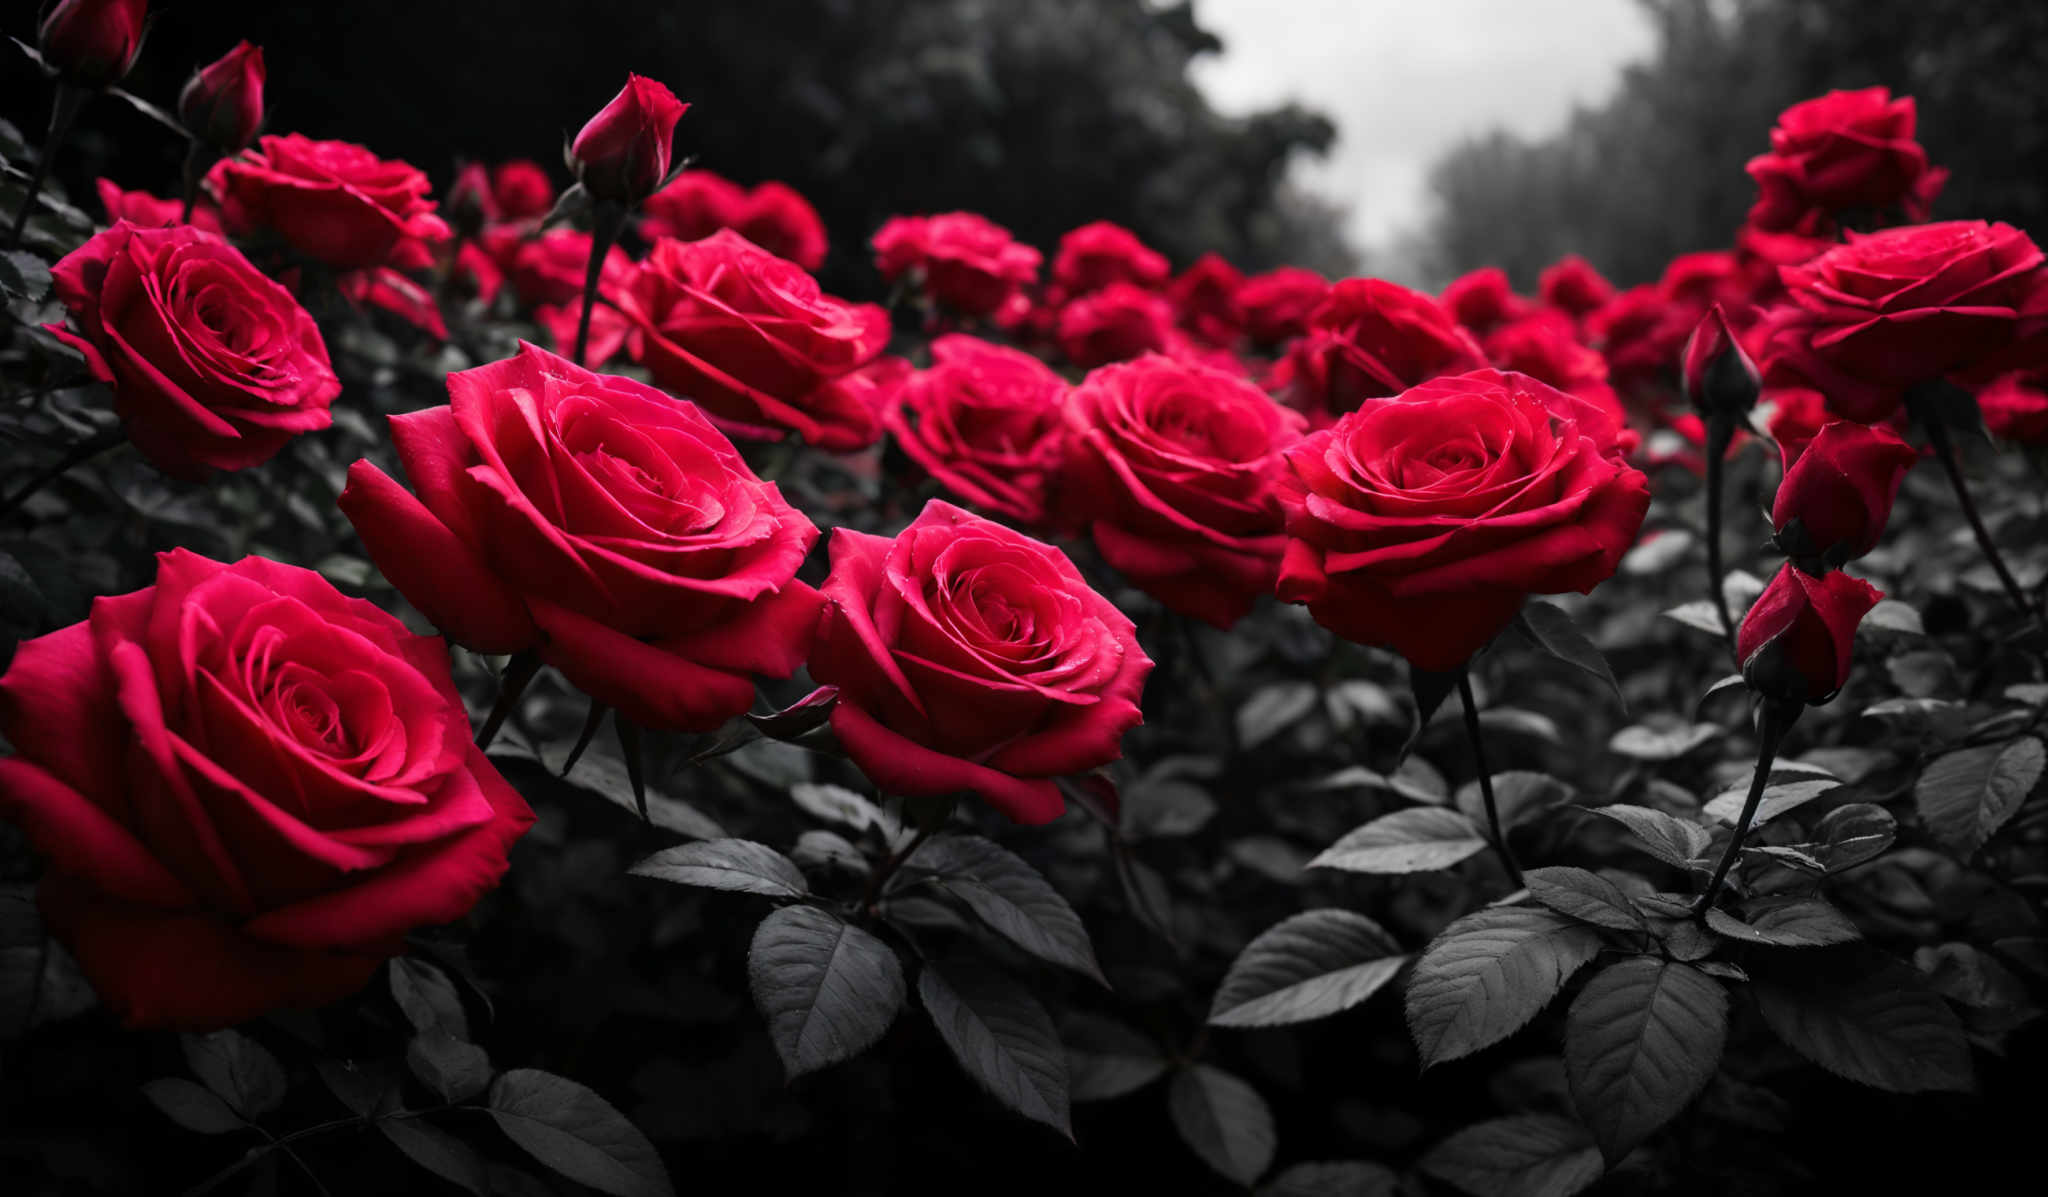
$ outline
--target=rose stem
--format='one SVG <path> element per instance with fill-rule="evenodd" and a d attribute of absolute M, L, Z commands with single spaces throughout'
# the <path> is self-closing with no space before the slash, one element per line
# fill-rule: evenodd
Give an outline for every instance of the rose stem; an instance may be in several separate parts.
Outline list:
<path fill-rule="evenodd" d="M 593 699 L 590 704 L 585 723 L 576 743 L 561 769 L 560 776 L 566 779 L 584 753 L 603 721 L 610 708 L 605 704 Z"/>
<path fill-rule="evenodd" d="M 542 663 L 537 652 L 533 650 L 524 650 L 511 656 L 501 673 L 499 695 L 495 704 L 477 735 L 476 743 L 479 748 L 488 749 L 527 686 L 537 674 Z"/>
<path fill-rule="evenodd" d="M 89 438 L 72 446 L 60 460 L 33 477 L 10 495 L 0 499 L 0 518 L 11 514 L 42 488 L 63 475 L 73 467 L 123 442 L 125 435 L 118 428 Z"/>
<path fill-rule="evenodd" d="M 195 137 L 189 146 L 182 169 L 183 194 L 180 224 L 190 224 L 198 193 L 201 176 L 200 166 L 206 151 L 205 146 Z"/>
<path fill-rule="evenodd" d="M 1480 789 L 1494 846 L 1513 884 L 1520 889 L 1524 883 L 1523 875 L 1510 847 L 1501 823 L 1489 768 L 1485 756 L 1478 710 L 1466 668 L 1458 672 L 1458 687 L 1464 711 L 1466 729 L 1473 751 Z"/>
<path fill-rule="evenodd" d="M 638 813 L 644 824 L 651 825 L 646 796 L 646 788 L 643 770 L 643 748 L 639 727 L 629 721 L 622 715 L 614 720 L 614 728 Z"/>
<path fill-rule="evenodd" d="M 2020 612 L 2038 620 L 2038 616 L 2001 556 L 1980 516 L 1963 475 L 1947 425 L 1934 413 L 1923 413 L 1922 423 L 1927 433 L 1930 444 L 1949 479 L 1965 517 L 1982 552 L 1993 569 L 2009 599 Z"/>
<path fill-rule="evenodd" d="M 12 225 L 7 244 L 9 250 L 18 247 L 22 240 L 28 220 L 47 177 L 51 163 L 67 139 L 72 124 L 87 94 L 84 90 L 60 83 L 57 88 L 49 131 L 32 173 L 30 181 Z"/>
<path fill-rule="evenodd" d="M 598 288 L 604 262 L 624 223 L 625 211 L 613 204 L 600 202 L 596 207 L 593 222 L 590 256 L 587 263 L 573 359 L 578 366 L 587 366 L 586 354 L 593 309 L 597 301 Z"/>
<path fill-rule="evenodd" d="M 1726 451 L 1732 439 L 1734 428 L 1731 418 L 1718 414 L 1709 418 L 1706 436 L 1706 548 L 1710 594 L 1731 659 L 1735 654 L 1735 626 L 1723 583 L 1725 572 L 1722 556 L 1722 538 L 1721 533 Z"/>
<path fill-rule="evenodd" d="M 886 883 L 937 830 L 943 820 L 934 820 L 918 830 L 913 838 L 889 856 L 882 866 L 871 878 L 859 902 L 859 908 L 872 913 Z"/>
<path fill-rule="evenodd" d="M 1696 901 L 1693 910 L 1694 919 L 1703 923 L 1712 908 L 1722 885 L 1737 859 L 1768 784 L 1771 768 L 1784 734 L 1796 720 L 1803 708 L 1802 704 L 1781 702 L 1765 699 L 1759 709 L 1757 761 L 1750 788 L 1729 842 L 1706 888 Z"/>

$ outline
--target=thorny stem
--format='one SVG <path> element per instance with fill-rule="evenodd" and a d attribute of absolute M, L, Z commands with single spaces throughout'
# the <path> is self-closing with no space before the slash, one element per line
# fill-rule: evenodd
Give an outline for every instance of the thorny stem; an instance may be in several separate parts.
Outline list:
<path fill-rule="evenodd" d="M 1524 883 L 1523 875 L 1509 844 L 1500 819 L 1490 771 L 1485 755 L 1478 710 L 1467 670 L 1461 670 L 1458 675 L 1458 688 L 1463 707 L 1467 734 L 1470 741 L 1492 842 L 1514 886 L 1520 889 Z"/>
<path fill-rule="evenodd" d="M 525 650 L 515 654 L 508 660 L 500 678 L 500 691 L 495 704 L 477 735 L 476 743 L 479 748 L 488 749 L 526 688 L 537 674 L 542 664 L 537 651 Z"/>
<path fill-rule="evenodd" d="M 1784 734 L 1796 720 L 1804 706 L 1765 700 L 1759 709 L 1757 761 L 1750 788 L 1728 844 L 1706 888 L 1695 902 L 1692 918 L 1703 923 L 1712 909 L 1727 876 L 1736 861 L 1768 785 L 1771 769 Z"/>

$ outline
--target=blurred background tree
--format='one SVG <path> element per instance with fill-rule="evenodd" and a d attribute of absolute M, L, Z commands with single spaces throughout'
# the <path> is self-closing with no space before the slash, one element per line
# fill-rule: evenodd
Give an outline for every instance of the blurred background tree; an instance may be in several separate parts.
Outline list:
<path fill-rule="evenodd" d="M 1883 85 L 1918 98 L 1921 140 L 1932 161 L 1954 172 L 1936 207 L 1936 217 L 1998 219 L 2048 234 L 2048 5 L 1970 0 L 1641 0 L 1654 24 L 1657 48 L 1649 61 L 1631 67 L 1607 103 L 1580 111 L 1557 136 L 1526 141 L 1497 131 L 1477 136 L 1442 158 L 1431 174 L 1438 207 L 1422 249 L 1436 283 L 1481 265 L 1501 265 L 1520 286 L 1532 286 L 1540 268 L 1568 252 L 1582 253 L 1621 284 L 1650 281 L 1676 253 L 1729 245 L 1755 194 L 1743 164 L 1766 147 L 1775 115 L 1793 102 L 1833 89 Z"/>
<path fill-rule="evenodd" d="M 349 139 L 417 165 L 445 184 L 457 158 L 540 158 L 565 183 L 559 145 L 619 89 L 628 70 L 658 78 L 694 106 L 677 130 L 677 151 L 743 183 L 780 178 L 818 205 L 834 239 L 827 284 L 873 287 L 865 240 L 886 217 L 901 212 L 976 209 L 1047 250 L 1066 229 L 1099 218 L 1126 224 L 1182 265 L 1213 248 L 1249 270 L 1291 261 L 1343 274 L 1352 262 L 1331 210 L 1284 185 L 1291 157 L 1328 148 L 1336 131 L 1324 116 L 1292 105 L 1233 119 L 1215 113 L 1187 75 L 1191 59 L 1223 49 L 1197 22 L 1193 6 L 1133 0 L 748 0 L 736 3 L 675 3 L 670 0 L 352 0 L 345 4 L 283 4 L 268 0 L 162 3 L 129 89 L 168 106 L 190 70 L 246 38 L 266 48 L 272 131 Z M 76 186 L 103 172 L 128 186 L 172 190 L 181 150 L 117 103 L 105 103 L 87 121 L 94 139 L 59 169 Z M 0 73 L 8 118 L 38 133 L 48 104 L 26 69 Z M 20 5 L 5 32 L 34 41 L 34 6 Z"/>

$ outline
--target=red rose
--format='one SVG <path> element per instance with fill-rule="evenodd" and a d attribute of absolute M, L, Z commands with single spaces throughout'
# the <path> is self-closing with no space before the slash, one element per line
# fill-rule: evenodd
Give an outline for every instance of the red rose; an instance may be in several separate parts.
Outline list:
<path fill-rule="evenodd" d="M 107 87 L 126 76 L 142 46 L 147 10 L 147 0 L 60 0 L 43 20 L 39 28 L 40 55 L 68 84 L 95 89 Z"/>
<path fill-rule="evenodd" d="M 1978 393 L 1977 399 L 1986 427 L 1995 437 L 2024 444 L 2038 444 L 2048 440 L 2048 370 L 2010 372 L 2001 376 Z"/>
<path fill-rule="evenodd" d="M 540 164 L 526 159 L 512 159 L 499 164 L 491 170 L 491 192 L 499 212 L 497 219 L 512 221 L 533 220 L 544 216 L 555 206 L 556 189 L 552 179 Z"/>
<path fill-rule="evenodd" d="M 1596 351 L 1578 342 L 1570 318 L 1550 308 L 1498 328 L 1486 337 L 1484 349 L 1492 365 L 1503 371 L 1524 374 L 1578 397 L 1606 414 L 1605 422 L 1582 420 L 1582 430 L 1601 440 L 1602 445 L 1627 455 L 1641 443 L 1639 435 L 1627 427 L 1627 415 L 1609 382 L 1605 359 Z"/>
<path fill-rule="evenodd" d="M 381 159 L 360 145 L 339 141 L 318 141 L 294 134 L 260 137 L 257 147 L 220 163 L 208 177 L 225 210 L 229 229 L 256 227 L 274 231 L 294 249 L 339 271 L 383 264 L 405 240 L 436 241 L 447 238 L 448 228 L 435 213 L 426 176 L 403 161 Z"/>
<path fill-rule="evenodd" d="M 1447 285 L 1438 301 L 1460 323 L 1477 335 L 1484 335 L 1500 325 L 1520 319 L 1529 313 L 1530 303 L 1514 293 L 1507 275 L 1499 267 L 1483 267 L 1460 277 Z"/>
<path fill-rule="evenodd" d="M 1247 279 L 1236 295 L 1243 314 L 1245 329 L 1254 342 L 1264 345 L 1276 345 L 1301 335 L 1306 331 L 1309 316 L 1328 294 L 1331 285 L 1322 276 L 1312 271 L 1295 267 L 1282 267 Z"/>
<path fill-rule="evenodd" d="M 1863 616 L 1883 598 L 1882 593 L 1860 579 L 1835 571 L 1817 579 L 1787 562 L 1755 602 L 1737 632 L 1736 655 L 1750 689 L 1777 701 L 1823 704 L 1833 698 L 1846 683 L 1852 666 L 1854 634 Z"/>
<path fill-rule="evenodd" d="M 1282 489 L 1289 535 L 1277 590 L 1282 599 L 1307 603 L 1317 621 L 1350 641 L 1388 646 L 1422 670 L 1457 669 L 1513 619 L 1528 595 L 1590 590 L 1610 575 L 1638 532 L 1649 502 L 1647 480 L 1591 433 L 1607 416 L 1582 400 L 1522 375 L 1483 370 L 1433 381 L 1362 408 L 1290 449 Z"/>
<path fill-rule="evenodd" d="M 1121 735 L 1141 721 L 1139 699 L 1152 663 L 1139 647 L 1131 622 L 1088 586 L 1068 558 L 1057 549 L 935 499 L 893 540 L 840 527 L 830 541 L 831 571 L 823 586 L 827 602 L 810 668 L 819 682 L 839 687 L 830 725 L 844 750 L 882 792 L 911 798 L 971 792 L 1016 822 L 1043 823 L 1059 816 L 1065 805 L 1053 778 L 1093 770 L 1120 757 Z"/>
<path fill-rule="evenodd" d="M 665 238 L 687 241 L 700 240 L 737 223 L 746 204 L 747 194 L 744 188 L 711 171 L 695 169 L 683 171 L 668 185 L 646 199 L 642 206 L 641 234 L 650 242 Z"/>
<path fill-rule="evenodd" d="M 931 343 L 934 366 L 911 377 L 884 416 L 885 424 L 909 457 L 954 494 L 984 510 L 1005 515 L 1027 525 L 1045 522 L 1047 481 L 1060 462 L 1060 406 L 1067 386 L 1062 378 L 1033 355 L 964 335 L 951 333 Z"/>
<path fill-rule="evenodd" d="M 1084 369 L 1169 349 L 1175 338 L 1172 306 L 1162 295 L 1120 281 L 1069 302 L 1060 310 L 1057 332 L 1060 348 L 1071 363 Z"/>
<path fill-rule="evenodd" d="M 1868 554 L 1879 543 L 1902 479 L 1918 459 L 1918 452 L 1887 428 L 1837 420 L 1828 424 L 1802 448 L 1783 446 L 1785 469 L 1771 512 L 1779 546 L 1796 562 L 1816 573 Z"/>
<path fill-rule="evenodd" d="M 699 242 L 659 241 L 618 299 L 634 326 L 632 352 L 662 386 L 699 404 L 734 435 L 773 440 L 794 431 L 814 446 L 846 452 L 872 444 L 880 435 L 880 414 L 860 388 L 842 381 L 883 352 L 891 333 L 888 315 L 876 305 L 850 303 L 823 294 L 808 272 L 725 229 Z"/>
<path fill-rule="evenodd" d="M 1743 422 L 1757 401 L 1761 385 L 1758 369 L 1730 327 L 1719 304 L 1713 304 L 1694 329 L 1681 352 L 1680 371 L 1681 390 L 1695 410 L 1704 416 L 1718 416 L 1730 422 Z"/>
<path fill-rule="evenodd" d="M 377 267 L 347 273 L 336 278 L 337 290 L 358 309 L 375 308 L 392 314 L 438 341 L 445 341 L 449 334 L 433 292 L 402 272 L 386 267 Z"/>
<path fill-rule="evenodd" d="M 620 93 L 584 125 L 570 145 L 571 165 L 584 188 L 598 201 L 633 206 L 656 191 L 670 172 L 672 131 L 690 105 L 680 102 L 662 83 L 631 73 Z"/>
<path fill-rule="evenodd" d="M 1586 336 L 1599 347 L 1607 363 L 1611 383 L 1634 402 L 1641 401 L 1652 407 L 1659 406 L 1670 389 L 1681 349 L 1696 324 L 1696 317 L 1689 318 L 1687 309 L 1671 303 L 1659 287 L 1645 284 L 1615 296 L 1585 320 Z"/>
<path fill-rule="evenodd" d="M 818 532 L 773 486 L 754 477 L 732 446 L 692 406 L 632 380 L 592 373 L 529 344 L 513 358 L 449 375 L 449 405 L 391 417 L 394 442 L 416 493 L 409 493 L 367 460 L 353 464 L 339 504 L 386 578 L 451 638 L 486 653 L 533 649 L 587 693 L 639 724 L 705 732 L 744 712 L 754 699 L 753 673 L 786 677 L 802 664 L 819 603 L 817 592 L 793 578 Z"/>
<path fill-rule="evenodd" d="M 529 238 L 508 227 L 491 231 L 486 237 L 486 247 L 493 249 L 522 305 L 529 307 L 566 304 L 581 299 L 592 246 L 590 233 L 559 227 Z M 634 266 L 621 249 L 609 247 L 599 279 L 599 294 L 610 296 L 630 283 Z"/>
<path fill-rule="evenodd" d="M 1681 254 L 1668 263 L 1657 286 L 1672 303 L 1702 311 L 1718 302 L 1733 304 L 1747 290 L 1748 281 L 1736 254 L 1730 251 L 1718 250 Z"/>
<path fill-rule="evenodd" d="M 125 191 L 108 179 L 100 178 L 95 181 L 96 192 L 110 225 L 124 220 L 141 227 L 161 227 L 184 223 L 181 201 L 161 198 L 142 191 Z M 214 233 L 222 232 L 219 211 L 203 194 L 194 206 L 189 223 L 193 226 Z"/>
<path fill-rule="evenodd" d="M 898 216 L 885 223 L 872 240 L 878 272 L 891 283 L 915 270 L 926 293 L 937 302 L 969 316 L 988 316 L 1037 279 L 1041 256 L 1036 249 L 1013 240 L 1009 231 L 972 212 L 956 212 L 930 216 Z"/>
<path fill-rule="evenodd" d="M 769 180 L 756 185 L 748 194 L 731 226 L 751 242 L 810 271 L 816 271 L 824 262 L 828 249 L 828 239 L 822 220 L 807 199 L 786 184 Z"/>
<path fill-rule="evenodd" d="M 0 761 L 0 807 L 51 860 L 38 895 L 43 914 L 109 1006 L 130 1026 L 202 1029 L 231 1025 L 279 1007 L 323 1005 L 360 987 L 417 927 L 461 919 L 506 870 L 508 846 L 533 822 L 530 810 L 470 742 L 470 724 L 439 639 L 414 635 L 375 605 L 344 597 L 314 572 L 253 557 L 228 566 L 179 549 L 162 555 L 154 587 L 95 601 L 89 620 L 21 644 L 0 686 L 0 730 L 19 755 Z"/>
<path fill-rule="evenodd" d="M 1745 168 L 1759 186 L 1758 196 L 1748 216 L 1749 225 L 1766 232 L 1807 231 L 1816 217 L 1828 228 L 1844 213 L 1903 213 L 1908 222 L 1923 222 L 1948 173 L 1929 166 L 1925 151 L 1914 141 L 1916 112 L 1912 97 L 1892 98 L 1887 88 L 1875 87 L 1854 91 L 1836 91 L 1794 105 L 1781 114 L 1770 136 L 1772 150 L 1751 160 Z"/>
<path fill-rule="evenodd" d="M 316 325 L 288 291 L 255 269 L 234 247 L 215 235 L 190 226 L 145 229 L 123 222 L 95 236 L 52 269 L 54 291 L 70 312 L 70 329 L 51 325 L 50 331 L 82 353 L 95 376 L 113 385 L 115 406 L 130 440 L 155 466 L 174 477 L 196 480 L 211 471 L 247 468 L 270 458 L 293 436 L 330 425 L 329 405 L 341 389 Z"/>
<path fill-rule="evenodd" d="M 1125 282 L 1144 289 L 1157 289 L 1165 283 L 1170 269 L 1164 256 L 1142 244 L 1132 231 L 1103 220 L 1074 228 L 1061 238 L 1053 265 L 1053 281 L 1069 299 L 1102 289 L 1115 282 Z"/>
<path fill-rule="evenodd" d="M 264 113 L 263 93 L 266 75 L 262 50 L 244 40 L 217 61 L 195 73 L 182 90 L 179 99 L 179 116 L 187 131 L 207 145 L 223 153 L 236 153 L 248 145 L 262 124 Z"/>
<path fill-rule="evenodd" d="M 1801 266 L 1782 270 L 1790 301 L 1770 316 L 1763 362 L 1767 383 L 1808 386 L 1824 394 L 1831 410 L 1845 418 L 1876 424 L 1897 412 L 1906 390 L 1953 375 L 1965 381 L 2038 364 L 2048 349 L 2028 340 L 2048 327 L 2048 272 L 2042 268 L 2043 254 L 2023 232 L 2003 224 L 1957 221 L 1892 229 L 1869 235 L 1848 234 L 1848 242 Z"/>
<path fill-rule="evenodd" d="M 1545 305 L 1561 310 L 1576 318 L 1584 318 L 1614 297 L 1616 289 L 1588 261 L 1576 255 L 1568 255 L 1541 272 L 1539 276 L 1539 297 Z"/>
<path fill-rule="evenodd" d="M 1243 325 L 1243 315 L 1237 303 L 1237 291 L 1245 282 L 1243 274 L 1218 254 L 1206 253 L 1168 285 L 1167 294 L 1180 326 L 1208 345 L 1226 347 L 1236 344 Z"/>
<path fill-rule="evenodd" d="M 1271 594 L 1283 545 L 1281 514 L 1276 486 L 1283 469 L 1279 453 L 1300 437 L 1302 421 L 1240 377 L 1192 363 L 1152 356 L 1096 370 L 1068 394 L 1063 411 L 1065 464 L 1056 484 L 1063 523 L 1087 529 L 1105 560 L 1135 584 L 1174 610 L 1226 629 L 1243 617 L 1259 595 Z"/>
<path fill-rule="evenodd" d="M 1429 296 L 1380 279 L 1347 279 L 1335 285 L 1310 315 L 1307 330 L 1276 368 L 1270 383 L 1289 404 L 1308 416 L 1312 427 L 1323 427 L 1369 400 L 1394 395 L 1431 378 L 1482 368 L 1486 360 L 1475 339 Z"/>
<path fill-rule="evenodd" d="M 1824 396 L 1811 388 L 1784 387 L 1764 390 L 1761 401 L 1770 411 L 1766 425 L 1769 436 L 1779 444 L 1781 451 L 1787 458 L 1795 458 L 1830 420 Z"/>

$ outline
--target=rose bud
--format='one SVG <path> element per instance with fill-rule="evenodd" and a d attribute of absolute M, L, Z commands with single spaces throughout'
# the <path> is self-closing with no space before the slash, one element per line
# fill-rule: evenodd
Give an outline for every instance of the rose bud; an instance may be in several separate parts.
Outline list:
<path fill-rule="evenodd" d="M 657 81 L 631 74 L 621 92 L 580 130 L 570 147 L 571 164 L 583 186 L 598 200 L 633 205 L 652 194 L 665 179 L 670 169 L 672 129 L 688 107 Z"/>
<path fill-rule="evenodd" d="M 1864 616 L 1884 595 L 1864 581 L 1836 571 L 1817 579 L 1787 562 L 1751 608 L 1737 634 L 1737 655 L 1746 684 L 1756 693 L 1772 700 L 1820 705 L 1832 699 L 1846 683 L 1852 665 L 1854 632 Z"/>
<path fill-rule="evenodd" d="M 262 49 L 244 40 L 220 59 L 195 73 L 180 93 L 178 110 L 181 122 L 196 139 L 222 153 L 235 153 L 246 147 L 255 136 L 264 118 L 263 93 L 266 75 Z"/>
<path fill-rule="evenodd" d="M 501 216 L 493 190 L 489 170 L 481 164 L 472 162 L 460 166 L 443 203 L 443 211 L 448 222 L 458 235 L 467 241 L 479 236 L 486 225 L 497 223 Z"/>
<path fill-rule="evenodd" d="M 40 54 L 65 82 L 83 87 L 103 88 L 121 80 L 129 71 L 142 45 L 147 7 L 147 0 L 61 0 L 43 21 L 39 31 Z"/>
<path fill-rule="evenodd" d="M 1686 342 L 1681 359 L 1681 383 L 1687 399 L 1703 417 L 1735 421 L 1743 419 L 1755 404 L 1761 389 L 1758 369 L 1729 328 L 1720 304 L 1714 304 L 1694 329 Z"/>
<path fill-rule="evenodd" d="M 1784 448 L 1786 468 L 1771 511 L 1778 546 L 1802 569 L 1817 574 L 1869 553 L 1880 539 L 1903 477 L 1918 459 L 1917 452 L 1888 427 L 1833 420 L 1802 451 L 1789 445 Z"/>

